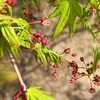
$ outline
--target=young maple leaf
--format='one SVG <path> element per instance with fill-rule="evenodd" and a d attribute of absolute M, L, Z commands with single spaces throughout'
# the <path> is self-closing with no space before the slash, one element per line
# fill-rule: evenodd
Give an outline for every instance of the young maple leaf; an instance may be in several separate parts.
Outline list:
<path fill-rule="evenodd" d="M 47 92 L 40 89 L 42 88 L 39 86 L 34 86 L 36 87 L 31 87 L 27 89 L 26 96 L 27 100 L 56 100 L 52 97 L 48 96 L 50 93 L 51 92 Z"/>
<path fill-rule="evenodd" d="M 83 13 L 82 8 L 82 6 L 79 2 L 78 0 L 58 0 L 58 2 L 53 2 L 55 3 L 51 4 L 57 8 L 47 17 L 49 18 L 53 18 L 59 15 L 60 15 L 60 17 L 56 26 L 55 31 L 53 37 L 54 40 L 60 33 L 63 29 L 67 22 L 68 19 L 69 30 L 70 34 L 70 39 L 71 39 L 75 30 L 76 19 L 77 15 L 80 19 L 82 16 L 82 11 Z"/>

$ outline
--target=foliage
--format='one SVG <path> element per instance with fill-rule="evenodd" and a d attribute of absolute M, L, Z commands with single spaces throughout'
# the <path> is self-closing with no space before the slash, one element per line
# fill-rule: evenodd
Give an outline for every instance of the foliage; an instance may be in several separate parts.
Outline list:
<path fill-rule="evenodd" d="M 48 15 L 48 17 L 44 16 L 38 18 L 41 20 L 36 20 L 37 18 L 35 18 L 33 13 L 31 12 L 34 8 L 35 6 L 37 7 L 39 12 L 42 12 L 42 5 L 44 1 L 45 0 L 29 0 L 31 1 L 23 0 L 21 1 L 19 6 L 22 7 L 21 13 L 19 18 L 15 17 L 13 17 L 13 8 L 15 4 L 15 0 L 1 0 L 0 3 L 0 59 L 2 59 L 5 57 L 6 53 L 10 51 L 10 56 L 9 56 L 12 62 L 15 69 L 17 69 L 16 73 L 17 73 L 20 82 L 22 87 L 15 95 L 15 100 L 17 100 L 17 98 L 20 98 L 20 100 L 41 100 L 39 99 L 44 100 L 44 99 L 49 100 L 54 100 L 52 97 L 46 96 L 48 93 L 41 90 L 40 91 L 40 87 L 31 87 L 27 89 L 26 90 L 26 86 L 22 80 L 19 72 L 18 71 L 16 63 L 15 65 L 15 60 L 19 62 L 20 62 L 19 57 L 19 49 L 24 48 L 32 51 L 35 58 L 38 63 L 38 59 L 40 59 L 41 63 L 45 65 L 46 66 L 50 64 L 54 69 L 54 71 L 51 75 L 55 78 L 57 78 L 58 74 L 56 69 L 59 68 L 59 65 L 62 65 L 62 61 L 61 57 L 64 55 L 70 54 L 70 48 L 65 49 L 63 53 L 59 54 L 48 48 L 47 47 L 47 46 L 49 42 L 47 37 L 42 34 L 42 32 L 34 32 L 35 28 L 33 26 L 36 24 L 40 24 L 42 28 L 42 26 L 48 26 L 50 22 L 51 18 L 55 18 L 59 15 L 59 18 L 56 26 L 55 27 L 54 33 L 52 39 L 53 40 L 59 35 L 61 35 L 61 33 L 66 25 L 68 26 L 69 30 L 69 38 L 72 39 L 76 29 L 76 24 L 80 24 L 83 28 L 84 25 L 84 28 L 88 29 L 93 37 L 94 51 L 94 61 L 87 64 L 85 62 L 84 57 L 80 57 L 80 61 L 84 63 L 84 67 L 85 71 L 81 72 L 80 73 L 78 69 L 80 68 L 76 62 L 74 61 L 70 61 L 66 60 L 68 67 L 72 67 L 72 75 L 73 75 L 70 81 L 70 83 L 75 83 L 77 79 L 78 79 L 84 76 L 88 76 L 88 78 L 90 81 L 90 86 L 91 86 L 89 90 L 90 93 L 94 93 L 95 91 L 96 90 L 92 87 L 92 83 L 98 86 L 100 86 L 100 76 L 95 74 L 97 73 L 96 72 L 100 66 L 99 64 L 100 56 L 100 48 L 97 48 L 96 44 L 99 43 L 100 45 L 100 38 L 99 40 L 100 32 L 100 28 L 95 22 L 93 26 L 90 22 L 90 17 L 95 17 L 93 19 L 100 24 L 100 0 L 87 0 L 87 1 L 83 6 L 83 2 L 80 0 L 49 0 L 49 2 L 48 2 L 55 10 Z M 77 55 L 74 53 L 70 55 L 74 57 Z M 0 71 L 1 75 L 2 73 L 1 69 Z M 96 28 L 95 25 L 95 23 L 96 24 Z M 90 76 L 93 75 L 93 77 Z"/>
<path fill-rule="evenodd" d="M 66 24 L 67 20 L 68 20 L 69 30 L 70 34 L 70 37 L 71 39 L 75 30 L 76 20 L 77 15 L 81 20 L 82 16 L 82 12 L 83 13 L 82 9 L 83 9 L 81 4 L 80 4 L 78 0 L 58 0 L 58 1 L 51 4 L 55 7 L 56 7 L 56 8 L 53 13 L 52 12 L 49 16 L 49 18 L 52 18 L 58 16 L 60 13 L 60 17 L 58 21 L 57 25 L 55 29 L 55 34 L 54 32 L 53 39 L 54 39 L 58 36 L 63 29 Z"/>
<path fill-rule="evenodd" d="M 36 87 L 31 87 L 27 89 L 26 96 L 27 100 L 34 100 L 32 99 L 37 100 L 39 99 L 44 100 L 53 100 L 55 99 L 46 95 L 50 94 L 50 92 L 46 92 L 42 90 L 39 89 L 42 87 L 38 86 L 34 86 Z"/>
<path fill-rule="evenodd" d="M 34 47 L 34 50 L 33 51 L 36 61 L 38 60 L 38 57 L 44 65 L 47 65 L 48 64 L 47 57 L 48 55 L 51 60 L 52 61 L 57 64 L 58 62 L 58 65 L 61 61 L 60 55 L 59 55 L 51 50 L 50 50 L 43 45 L 39 43 L 36 43 Z"/>

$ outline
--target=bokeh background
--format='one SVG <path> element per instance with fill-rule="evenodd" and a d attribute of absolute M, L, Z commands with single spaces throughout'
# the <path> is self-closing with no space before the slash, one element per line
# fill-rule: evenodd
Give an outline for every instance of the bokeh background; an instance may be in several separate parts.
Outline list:
<path fill-rule="evenodd" d="M 63 64 L 58 70 L 59 77 L 57 79 L 53 79 L 51 75 L 54 70 L 51 65 L 47 67 L 49 68 L 45 69 L 44 66 L 39 62 L 37 63 L 34 58 L 34 56 L 32 52 L 27 50 L 22 49 L 19 51 L 20 63 L 17 63 L 22 76 L 27 86 L 27 87 L 32 86 L 38 85 L 42 86 L 42 89 L 47 91 L 51 91 L 52 93 L 51 95 L 57 100 L 99 100 L 100 96 L 100 88 L 95 86 L 94 86 L 96 89 L 96 93 L 92 94 L 89 93 L 88 90 L 90 88 L 90 84 L 88 78 L 86 77 L 80 79 L 74 84 L 70 84 L 69 79 L 70 81 L 71 75 L 71 71 L 68 69 L 67 64 L 66 62 L 63 62 Z M 70 61 L 75 60 L 78 64 L 80 66 L 84 66 L 80 61 L 79 57 L 80 58 L 82 55 L 85 59 L 85 60 L 87 63 L 93 60 L 93 42 L 91 33 L 86 29 L 82 27 L 81 27 L 78 23 L 76 27 L 77 29 L 74 36 L 73 37 L 72 41 L 69 41 L 69 33 L 67 25 L 66 26 L 59 36 L 52 42 L 51 39 L 52 34 L 54 33 L 54 29 L 56 24 L 59 17 L 58 17 L 50 20 L 50 26 L 42 27 L 40 26 L 42 25 L 34 25 L 33 27 L 36 32 L 39 32 L 41 29 L 41 33 L 45 35 L 49 40 L 49 44 L 47 47 L 51 49 L 60 54 L 61 53 L 67 48 L 71 48 L 71 52 L 74 53 L 78 54 L 77 55 L 75 58 L 70 56 L 70 55 L 65 56 L 64 59 L 66 59 Z M 20 85 L 15 72 L 14 71 L 13 67 L 9 59 L 8 55 L 6 55 L 5 59 L 1 61 L 0 59 L 0 100 L 12 100 L 12 98 L 15 92 L 19 89 Z M 46 3 L 46 0 L 44 0 L 45 2 L 42 7 L 43 11 L 44 12 L 38 13 L 37 8 L 34 8 L 33 12 L 35 17 L 39 18 L 38 19 L 43 15 L 47 16 L 55 9 L 50 6 L 50 5 Z M 20 4 L 20 2 L 16 1 L 16 4 L 14 8 L 14 12 L 13 12 L 16 16 L 17 17 L 19 16 L 20 12 L 19 12 L 21 8 L 18 6 L 16 6 Z M 91 19 L 91 23 L 94 23 L 93 19 L 92 21 Z M 83 0 L 81 1 L 84 3 L 85 3 Z"/>

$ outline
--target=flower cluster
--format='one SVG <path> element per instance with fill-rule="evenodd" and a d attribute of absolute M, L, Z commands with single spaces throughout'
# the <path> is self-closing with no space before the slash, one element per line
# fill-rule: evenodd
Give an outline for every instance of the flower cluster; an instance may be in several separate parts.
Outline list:
<path fill-rule="evenodd" d="M 85 76 L 89 79 L 90 83 L 90 89 L 88 90 L 89 94 L 90 92 L 91 94 L 96 92 L 95 88 L 93 88 L 93 84 L 99 86 L 100 86 L 100 75 L 95 74 L 97 75 L 95 75 L 94 71 L 93 73 L 93 63 L 94 65 L 93 61 L 86 63 L 84 59 L 84 57 L 80 57 L 80 59 L 79 57 L 80 61 L 85 65 L 80 67 L 81 66 L 78 66 L 77 62 L 73 61 L 75 60 L 71 61 L 66 60 L 67 64 L 68 64 L 68 68 L 70 68 L 72 72 L 72 76 L 70 80 L 71 85 L 72 84 L 75 84 L 76 83 L 76 79 L 77 81 L 80 77 L 81 78 Z M 64 50 L 65 55 L 66 54 L 70 54 L 71 53 L 71 49 L 68 48 Z M 72 57 L 76 57 L 76 54 L 74 53 L 71 54 Z M 81 73 L 79 69 L 83 69 Z M 98 65 L 98 68 L 100 68 L 100 65 Z"/>
<path fill-rule="evenodd" d="M 4 15 L 7 14 L 8 8 L 8 6 L 6 5 L 14 6 L 15 2 L 15 0 L 8 0 L 5 2 L 3 2 L 4 6 L 3 4 L 1 8 L 0 6 L 0 13 Z"/>
<path fill-rule="evenodd" d="M 48 39 L 43 36 L 39 31 L 38 33 L 34 33 L 32 34 L 31 47 L 32 49 L 34 47 L 34 43 L 38 42 L 44 44 L 42 45 L 47 45 L 49 43 Z"/>
<path fill-rule="evenodd" d="M 50 22 L 50 21 L 47 17 L 43 16 L 42 15 L 41 21 L 41 25 L 44 26 L 49 26 Z"/>
<path fill-rule="evenodd" d="M 54 70 L 52 73 L 52 75 L 54 79 L 58 78 L 58 75 L 57 70 L 59 67 L 59 65 L 58 64 L 54 64 L 53 66 Z"/>
<path fill-rule="evenodd" d="M 95 85 L 100 86 L 100 75 L 96 75 L 93 77 L 93 81 Z"/>

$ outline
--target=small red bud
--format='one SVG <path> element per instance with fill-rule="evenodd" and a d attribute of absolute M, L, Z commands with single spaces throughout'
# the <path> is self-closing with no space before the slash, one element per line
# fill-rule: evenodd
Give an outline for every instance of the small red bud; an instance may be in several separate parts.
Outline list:
<path fill-rule="evenodd" d="M 72 56 L 75 57 L 76 57 L 76 53 L 73 53 Z"/>
<path fill-rule="evenodd" d="M 53 67 L 54 68 L 59 68 L 59 65 L 58 64 L 54 64 Z"/>
<path fill-rule="evenodd" d="M 46 21 L 46 17 L 44 16 L 42 16 L 41 21 L 42 23 L 45 19 Z"/>
<path fill-rule="evenodd" d="M 8 13 L 4 10 L 2 10 L 1 13 L 2 14 L 4 15 Z"/>
<path fill-rule="evenodd" d="M 87 63 L 87 66 L 89 66 L 89 63 Z"/>
<path fill-rule="evenodd" d="M 92 61 L 90 63 L 92 66 L 94 62 Z"/>
<path fill-rule="evenodd" d="M 10 6 L 14 6 L 15 0 L 7 0 L 7 2 Z"/>
<path fill-rule="evenodd" d="M 55 70 L 52 74 L 52 75 L 55 80 L 58 76 L 58 75 L 56 71 Z"/>
<path fill-rule="evenodd" d="M 28 16 L 28 10 L 25 10 L 24 13 L 25 16 Z"/>
<path fill-rule="evenodd" d="M 46 39 L 42 39 L 42 41 L 41 41 L 43 45 L 46 45 L 50 42 Z"/>
<path fill-rule="evenodd" d="M 75 77 L 72 77 L 70 81 L 71 84 L 74 84 L 76 81 Z"/>
<path fill-rule="evenodd" d="M 96 89 L 91 87 L 89 90 L 89 94 L 90 92 L 91 94 L 97 92 L 94 90 Z"/>
<path fill-rule="evenodd" d="M 2 9 L 5 9 L 8 8 L 4 5 L 3 7 L 2 5 Z"/>
<path fill-rule="evenodd" d="M 83 63 L 84 60 L 84 57 L 80 57 L 80 59 Z"/>

